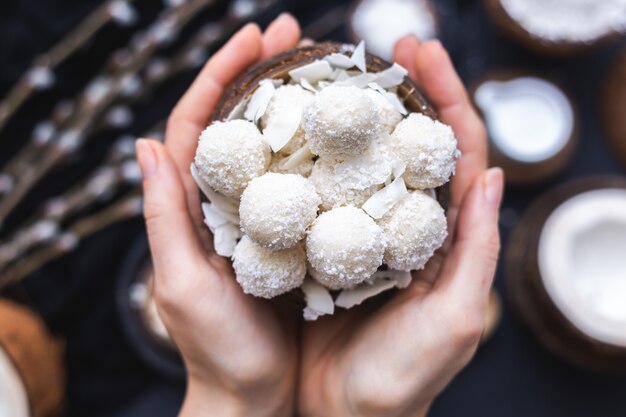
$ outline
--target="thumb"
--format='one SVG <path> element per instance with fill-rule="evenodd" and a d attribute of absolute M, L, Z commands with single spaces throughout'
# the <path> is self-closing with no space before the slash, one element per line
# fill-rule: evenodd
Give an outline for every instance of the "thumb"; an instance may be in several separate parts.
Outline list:
<path fill-rule="evenodd" d="M 499 208 L 503 191 L 503 171 L 498 168 L 492 168 L 476 178 L 464 199 L 460 209 L 456 232 L 448 258 L 444 262 L 437 284 L 436 291 L 443 294 L 445 298 L 453 301 L 466 311 L 481 313 L 486 305 L 489 292 L 495 274 L 500 246 L 498 223 Z"/>
<path fill-rule="evenodd" d="M 202 259 L 204 254 L 188 210 L 185 190 L 176 165 L 166 149 L 160 142 L 154 140 L 140 139 L 136 143 L 136 153 L 143 177 L 144 203 L 144 212 L 153 262 L 157 275 L 164 278 L 181 276 L 181 266 L 190 266 Z"/>

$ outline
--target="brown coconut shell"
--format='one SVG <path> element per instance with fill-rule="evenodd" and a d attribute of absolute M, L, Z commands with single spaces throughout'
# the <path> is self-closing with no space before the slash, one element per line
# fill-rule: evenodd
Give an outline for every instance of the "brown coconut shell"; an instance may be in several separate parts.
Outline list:
<path fill-rule="evenodd" d="M 489 140 L 489 157 L 490 165 L 500 167 L 504 170 L 507 183 L 517 185 L 524 185 L 540 183 L 559 174 L 565 170 L 571 160 L 578 142 L 579 130 L 579 125 L 577 111 L 572 97 L 562 86 L 535 73 L 512 70 L 498 70 L 489 72 L 471 83 L 469 87 L 470 98 L 478 114 L 484 119 L 484 113 L 474 100 L 476 90 L 486 81 L 508 81 L 522 77 L 530 77 L 543 79 L 557 86 L 567 97 L 574 111 L 574 124 L 571 135 L 563 148 L 553 156 L 542 161 L 530 163 L 517 160 L 510 157 L 499 148 L 494 141 Z"/>
<path fill-rule="evenodd" d="M 24 384 L 33 417 L 55 417 L 61 414 L 63 407 L 65 392 L 65 372 L 63 364 L 63 343 L 49 333 L 44 324 L 38 316 L 27 308 L 3 299 L 0 303 L 0 348 L 4 350 L 12 361 Z"/>
<path fill-rule="evenodd" d="M 607 32 L 607 34 L 595 40 L 588 42 L 556 41 L 551 41 L 537 36 L 529 32 L 520 25 L 518 21 L 511 17 L 501 4 L 501 0 L 483 0 L 484 5 L 489 16 L 497 28 L 501 33 L 525 47 L 539 53 L 556 57 L 566 57 L 587 51 L 620 38 L 621 34 L 617 32 Z"/>
<path fill-rule="evenodd" d="M 526 212 L 510 236 L 509 243 L 505 256 L 505 271 L 508 295 L 515 310 L 542 344 L 556 356 L 582 367 L 593 370 L 607 372 L 626 372 L 626 348 L 601 342 L 580 331 L 558 308 L 550 297 L 543 283 L 538 264 L 538 250 L 540 234 L 546 221 L 552 212 L 566 200 L 580 193 L 601 188 L 619 188 L 626 189 L 626 177 L 600 177 L 574 181 L 549 192 L 538 199 Z"/>
<path fill-rule="evenodd" d="M 626 120 L 625 116 L 626 102 L 626 50 L 624 50 L 615 64 L 610 71 L 603 88 L 602 103 L 601 103 L 604 122 L 604 127 L 608 137 L 609 144 L 620 162 L 626 167 Z"/>
<path fill-rule="evenodd" d="M 212 116 L 212 121 L 225 120 L 236 107 L 240 103 L 255 91 L 261 81 L 267 79 L 278 79 L 289 80 L 288 72 L 292 70 L 322 58 L 331 53 L 345 53 L 345 45 L 334 42 L 322 42 L 309 46 L 304 46 L 288 50 L 267 59 L 252 67 L 243 74 L 225 91 Z M 397 94 L 409 112 L 415 112 L 422 113 L 434 119 L 439 118 L 436 112 L 421 93 L 417 84 L 407 76 L 404 82 L 397 87 Z M 275 298 L 279 305 L 286 305 L 292 308 L 302 309 L 304 302 L 304 295 L 299 289 Z M 391 63 L 366 52 L 366 64 L 368 72 L 379 72 L 390 67 Z M 449 201 L 449 185 L 447 184 L 436 189 L 437 198 L 440 204 L 446 209 Z"/>

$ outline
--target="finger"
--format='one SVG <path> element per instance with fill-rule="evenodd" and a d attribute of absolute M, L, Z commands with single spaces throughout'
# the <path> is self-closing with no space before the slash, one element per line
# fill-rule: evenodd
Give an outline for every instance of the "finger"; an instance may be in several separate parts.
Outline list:
<path fill-rule="evenodd" d="M 434 291 L 450 302 L 466 307 L 468 312 L 475 312 L 482 314 L 486 306 L 488 294 L 495 272 L 500 247 L 498 225 L 498 214 L 503 191 L 503 171 L 498 168 L 492 168 L 476 179 L 467 194 L 461 207 L 456 236 L 452 245 L 450 253 L 441 269 Z"/>
<path fill-rule="evenodd" d="M 285 50 L 295 47 L 299 42 L 301 35 L 301 29 L 296 19 L 290 13 L 282 13 L 271 23 L 263 34 L 261 59 L 265 59 Z"/>
<path fill-rule="evenodd" d="M 419 84 L 416 63 L 416 58 L 420 43 L 418 39 L 415 35 L 407 35 L 395 43 L 393 55 L 395 63 L 396 62 L 405 68 L 408 72 L 410 77 Z"/>
<path fill-rule="evenodd" d="M 168 121 L 166 137 L 166 145 L 176 163 L 181 171 L 187 172 L 195 151 L 197 140 L 201 132 L 205 127 L 213 111 L 225 88 L 242 72 L 259 58 L 262 46 L 261 34 L 257 24 L 248 24 L 233 36 L 205 65 L 190 87 L 175 107 Z"/>
<path fill-rule="evenodd" d="M 424 42 L 418 49 L 415 59 L 417 78 L 421 86 L 437 110 L 443 122 L 452 126 L 454 130 L 462 156 L 457 162 L 456 174 L 453 178 L 451 184 L 450 206 L 453 216 L 460 205 L 466 192 L 477 176 L 481 174 L 487 167 L 487 140 L 484 125 L 474 110 L 462 82 L 454 69 L 449 56 L 438 40 Z"/>
<path fill-rule="evenodd" d="M 143 174 L 144 204 L 144 212 L 153 262 L 159 276 L 176 277 L 180 274 L 180 265 L 192 265 L 203 256 L 201 246 L 187 208 L 187 202 L 178 169 L 163 145 L 153 140 L 139 139 L 136 144 L 137 157 Z"/>

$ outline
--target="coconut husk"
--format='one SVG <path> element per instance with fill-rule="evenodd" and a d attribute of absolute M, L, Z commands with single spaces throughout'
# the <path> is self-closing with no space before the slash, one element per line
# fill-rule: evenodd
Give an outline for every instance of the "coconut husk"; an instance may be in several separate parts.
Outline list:
<path fill-rule="evenodd" d="M 538 199 L 526 212 L 510 236 L 508 248 L 505 255 L 505 271 L 508 295 L 515 310 L 542 344 L 556 356 L 582 367 L 593 370 L 609 372 L 626 372 L 626 347 L 621 347 L 601 342 L 580 331 L 558 308 L 551 299 L 542 281 L 538 263 L 539 236 L 548 217 L 559 205 L 576 194 L 600 188 L 626 188 L 626 179 L 621 177 L 601 177 L 575 181 L 551 191 Z"/>
<path fill-rule="evenodd" d="M 63 343 L 51 335 L 39 317 L 27 308 L 3 299 L 0 303 L 0 347 L 8 354 L 23 382 L 28 397 L 32 417 L 55 417 L 60 415 L 63 407 L 65 392 L 65 371 L 63 365 Z"/>
<path fill-rule="evenodd" d="M 624 109 L 626 109 L 626 51 L 625 49 L 611 70 L 604 84 L 602 102 L 602 110 L 604 122 L 604 127 L 608 136 L 609 143 L 615 154 L 623 165 L 626 167 L 626 118 L 624 118 Z"/>

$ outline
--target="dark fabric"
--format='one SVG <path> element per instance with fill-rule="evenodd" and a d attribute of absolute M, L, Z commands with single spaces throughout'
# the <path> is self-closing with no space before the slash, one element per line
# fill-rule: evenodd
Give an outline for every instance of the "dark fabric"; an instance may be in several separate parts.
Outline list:
<path fill-rule="evenodd" d="M 148 367 L 138 356 L 122 329 L 115 301 L 115 294 L 119 271 L 136 236 L 144 232 L 142 222 L 137 219 L 110 228 L 84 241 L 73 254 L 49 265 L 29 278 L 23 286 L 10 289 L 7 294 L 38 308 L 52 330 L 67 338 L 68 394 L 67 417 L 91 416 L 158 417 L 174 416 L 182 400 L 184 385 Z M 430 414 L 434 417 L 467 415 L 484 417 L 517 416 L 594 416 L 613 417 L 626 416 L 626 377 L 593 374 L 574 368 L 546 352 L 514 316 L 505 300 L 503 322 L 491 340 L 481 348 L 473 361 L 436 401 Z M 598 93 L 606 72 L 616 57 L 619 45 L 608 46 L 579 57 L 558 61 L 537 56 L 500 37 L 493 28 L 477 0 L 439 0 L 437 4 L 442 17 L 443 39 L 465 81 L 470 82 L 488 70 L 499 69 L 532 70 L 552 77 L 570 92 L 578 109 L 581 142 L 567 171 L 557 179 L 534 187 L 508 187 L 503 207 L 506 213 L 502 228 L 505 246 L 510 228 L 533 199 L 554 185 L 568 179 L 594 174 L 625 173 L 607 148 L 599 120 Z M 26 67 L 33 56 L 44 51 L 101 1 L 97 0 L 6 0 L 0 3 L 0 93 L 4 94 Z M 108 28 L 81 53 L 62 66 L 56 88 L 34 97 L 0 137 L 0 164 L 4 163 L 26 140 L 35 122 L 41 120 L 58 100 L 74 96 L 85 82 L 102 66 L 109 53 L 126 42 L 133 30 Z M 5 234 L 34 212 L 42 200 L 66 188 L 104 157 L 108 144 L 122 132 L 113 132 L 94 139 L 78 158 L 58 169 L 28 196 L 25 202 L 7 222 Z M 136 122 L 128 132 L 137 134 L 164 117 L 192 79 L 190 75 L 181 77 L 136 106 Z M 297 1 L 283 2 L 285 9 L 294 11 L 305 25 L 343 1 Z M 161 3 L 144 0 L 136 2 L 142 11 L 139 27 L 144 26 L 157 12 Z M 223 1 L 202 16 L 206 20 L 222 16 L 225 5 Z M 347 41 L 344 30 L 340 28 L 329 34 L 328 38 Z M 504 278 L 500 270 L 495 286 L 504 294 Z M 266 21 L 279 10 L 273 10 L 261 20 Z"/>

